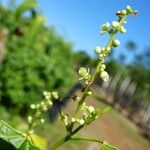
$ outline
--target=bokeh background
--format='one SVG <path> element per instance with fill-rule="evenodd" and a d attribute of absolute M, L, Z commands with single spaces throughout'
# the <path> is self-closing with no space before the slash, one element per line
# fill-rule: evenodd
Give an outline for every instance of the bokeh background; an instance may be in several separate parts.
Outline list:
<path fill-rule="evenodd" d="M 0 0 L 0 119 L 6 120 L 13 126 L 19 129 L 23 129 L 26 125 L 24 121 L 29 112 L 29 108 L 30 104 L 38 102 L 43 99 L 42 92 L 45 90 L 51 91 L 52 90 L 58 91 L 62 97 L 66 95 L 73 95 L 82 88 L 82 84 L 78 82 L 78 77 L 77 70 L 82 66 L 93 69 L 95 67 L 97 59 L 93 49 L 97 46 L 104 46 L 108 39 L 108 35 L 100 36 L 100 25 L 106 22 L 110 22 L 116 20 L 115 11 L 124 9 L 128 5 L 139 11 L 138 16 L 130 16 L 127 21 L 126 28 L 128 32 L 124 35 L 119 34 L 117 37 L 122 43 L 118 48 L 113 50 L 111 55 L 107 59 L 107 70 L 110 75 L 110 80 L 104 83 L 97 78 L 94 85 L 95 92 L 94 96 L 88 99 L 89 104 L 99 106 L 107 104 L 112 106 L 112 110 L 81 133 L 84 135 L 103 138 L 117 147 L 121 150 L 148 150 L 150 146 L 149 140 L 150 138 L 150 41 L 150 23 L 149 18 L 150 12 L 148 0 L 139 1 L 129 0 L 124 0 L 120 1 L 114 0 L 95 0 L 91 1 L 83 0 L 29 0 Z M 51 144 L 52 140 L 56 140 L 64 134 L 61 123 L 55 121 L 58 112 L 51 112 L 47 115 L 47 122 L 44 127 L 40 126 L 37 131 L 43 138 L 44 143 Z M 98 149 L 97 145 L 89 143 L 72 143 L 66 145 L 61 149 Z M 73 109 L 70 101 L 66 101 L 64 106 L 70 111 Z M 48 119 L 49 115 L 52 119 Z"/>

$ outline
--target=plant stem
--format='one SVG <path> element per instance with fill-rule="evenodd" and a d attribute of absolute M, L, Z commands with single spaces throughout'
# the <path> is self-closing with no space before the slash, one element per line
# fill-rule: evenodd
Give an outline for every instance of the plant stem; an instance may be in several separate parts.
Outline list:
<path fill-rule="evenodd" d="M 55 150 L 61 145 L 65 143 L 69 140 L 70 140 L 70 135 L 67 135 L 61 139 L 49 148 L 49 150 Z"/>
<path fill-rule="evenodd" d="M 70 140 L 77 141 L 85 141 L 94 142 L 98 143 L 103 144 L 103 141 L 92 138 L 88 138 L 78 137 L 71 137 Z"/>
<path fill-rule="evenodd" d="M 57 142 L 48 149 L 51 150 L 56 150 L 57 148 L 65 143 L 71 139 L 74 134 L 75 134 L 85 126 L 81 125 L 78 127 L 69 135 L 68 134 Z"/>
<path fill-rule="evenodd" d="M 78 112 L 80 111 L 81 107 L 85 100 L 87 96 L 87 94 L 86 94 L 89 89 L 93 83 L 95 79 L 97 74 L 99 73 L 99 69 L 102 63 L 101 62 L 100 60 L 97 64 L 97 65 L 92 76 L 91 81 L 86 87 L 81 98 L 81 99 L 78 104 L 75 114 L 77 117 Z M 112 43 L 114 39 L 116 34 L 118 33 L 116 31 L 114 34 L 110 35 L 110 38 L 105 47 L 105 48 L 110 47 L 112 47 Z M 126 18 L 126 16 L 122 17 L 119 21 L 120 25 L 122 25 L 124 22 Z"/>
<path fill-rule="evenodd" d="M 103 141 L 90 138 L 83 138 L 77 137 L 73 138 L 72 136 L 75 134 L 85 126 L 83 126 L 82 125 L 78 127 L 68 135 L 68 134 L 63 138 L 61 139 L 49 148 L 49 150 L 56 150 L 57 148 L 65 143 L 70 140 L 83 141 L 97 142 L 98 143 L 103 144 Z M 97 74 L 99 73 L 99 69 L 102 63 L 100 60 L 99 62 L 98 62 L 93 74 L 90 82 L 86 87 L 81 98 L 81 99 L 78 104 L 75 114 L 76 117 L 81 108 L 87 96 L 87 93 L 93 83 L 95 79 Z M 117 32 L 113 33 L 111 36 L 110 34 L 110 38 L 108 42 L 109 43 L 107 43 L 105 48 L 110 47 L 112 47 L 112 43 L 114 39 Z M 120 25 L 122 25 L 124 22 L 126 18 L 126 16 L 125 16 L 119 20 Z"/>

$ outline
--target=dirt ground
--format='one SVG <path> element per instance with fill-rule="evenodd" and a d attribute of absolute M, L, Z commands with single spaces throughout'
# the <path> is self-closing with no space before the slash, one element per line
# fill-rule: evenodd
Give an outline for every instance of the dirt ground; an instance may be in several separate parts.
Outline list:
<path fill-rule="evenodd" d="M 150 142 L 142 137 L 139 132 L 137 127 L 135 125 L 122 115 L 120 114 L 115 110 L 111 109 L 110 112 L 109 112 L 105 114 L 100 118 L 98 119 L 89 126 L 84 129 L 80 134 L 80 135 L 90 137 L 97 137 L 98 139 L 102 139 L 106 141 L 116 147 L 120 150 L 149 150 L 150 148 Z M 81 148 L 87 150 L 96 150 L 100 149 L 100 146 L 95 143 L 87 143 L 81 142 L 80 145 L 78 142 L 77 146 L 79 144 L 79 146 L 75 148 L 76 150 Z M 97 107 L 101 107 L 101 103 L 91 98 L 87 100 L 89 105 L 93 105 Z M 62 150 L 65 148 L 60 148 L 60 150 Z M 67 106 L 71 109 L 70 105 Z"/>

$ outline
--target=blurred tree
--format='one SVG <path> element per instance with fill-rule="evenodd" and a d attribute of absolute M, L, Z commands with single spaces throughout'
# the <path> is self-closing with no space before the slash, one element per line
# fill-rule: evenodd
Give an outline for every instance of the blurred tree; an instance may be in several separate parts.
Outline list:
<path fill-rule="evenodd" d="M 0 27 L 8 30 L 8 34 L 6 46 L 7 52 L 4 60 L 1 65 L 0 76 L 0 101 L 3 105 L 17 113 L 25 114 L 27 111 L 30 104 L 42 98 L 41 94 L 43 90 L 59 90 L 63 94 L 66 88 L 71 86 L 73 84 L 74 74 L 73 67 L 74 69 L 72 46 L 70 43 L 65 41 L 59 36 L 55 33 L 53 28 L 45 26 L 45 21 L 44 17 L 39 14 L 36 9 L 39 4 L 34 0 L 24 0 L 21 4 L 14 9 L 10 9 L 2 6 L 0 6 Z M 30 12 L 28 16 L 24 15 L 27 11 Z"/>
<path fill-rule="evenodd" d="M 137 48 L 137 46 L 135 42 L 133 41 L 128 41 L 126 45 L 127 49 L 131 51 L 135 51 Z"/>

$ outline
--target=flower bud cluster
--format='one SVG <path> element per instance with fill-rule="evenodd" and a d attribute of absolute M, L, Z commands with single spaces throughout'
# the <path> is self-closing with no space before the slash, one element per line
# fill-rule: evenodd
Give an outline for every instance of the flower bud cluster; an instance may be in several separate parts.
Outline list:
<path fill-rule="evenodd" d="M 116 15 L 120 17 L 122 17 L 126 15 L 134 14 L 136 12 L 134 11 L 133 11 L 131 7 L 129 5 L 126 7 L 127 8 L 121 11 L 117 11 Z"/>
<path fill-rule="evenodd" d="M 86 106 L 85 103 L 83 107 L 84 107 L 83 111 L 84 109 L 83 114 L 83 119 L 86 125 L 90 124 L 92 122 L 97 118 L 98 118 L 99 114 L 98 111 L 99 113 L 98 109 L 96 109 L 92 106 Z"/>
<path fill-rule="evenodd" d="M 67 127 L 69 123 L 68 115 L 66 115 L 62 113 L 61 115 L 61 119 L 65 125 Z"/>
<path fill-rule="evenodd" d="M 98 55 L 100 63 L 101 63 L 99 67 L 99 71 L 100 77 L 103 81 L 107 81 L 109 79 L 109 75 L 108 74 L 105 70 L 106 66 L 104 63 L 105 63 L 105 58 L 109 53 L 110 55 L 111 49 L 110 47 L 103 48 L 97 47 L 96 46 L 95 51 Z"/>
<path fill-rule="evenodd" d="M 120 41 L 118 39 L 114 39 L 115 34 L 118 32 L 122 33 L 126 33 L 126 30 L 123 25 L 126 23 L 125 19 L 127 15 L 132 14 L 133 16 L 136 12 L 132 10 L 133 9 L 129 6 L 127 6 L 125 10 L 119 11 L 116 13 L 119 18 L 118 21 L 112 21 L 112 23 L 111 24 L 107 22 L 100 27 L 101 31 L 101 33 L 102 35 L 107 32 L 110 35 L 111 39 L 107 45 L 105 49 L 104 47 L 102 48 L 97 46 L 94 50 L 98 56 L 99 60 L 99 71 L 100 77 L 103 81 L 107 81 L 109 79 L 109 75 L 108 74 L 105 70 L 106 67 L 104 63 L 105 63 L 105 57 L 111 53 L 112 46 L 113 47 L 118 47 L 120 45 Z"/>
<path fill-rule="evenodd" d="M 64 114 L 65 113 L 61 112 L 61 119 L 63 122 L 68 132 L 72 131 L 71 130 L 71 126 L 72 128 L 74 124 L 81 126 L 87 125 L 91 123 L 93 121 L 99 116 L 98 109 L 96 109 L 92 106 L 88 106 L 84 103 L 83 103 L 80 111 L 82 112 L 82 118 L 79 118 L 75 117 L 69 118 L 69 116 Z"/>
<path fill-rule="evenodd" d="M 93 91 L 94 90 L 90 89 L 86 92 L 87 96 L 89 96 L 93 95 Z"/>
<path fill-rule="evenodd" d="M 100 28 L 101 28 L 101 35 L 105 34 L 105 32 L 109 31 L 110 27 L 110 23 L 108 22 L 104 23 L 106 24 L 102 24 Z"/>
<path fill-rule="evenodd" d="M 122 33 L 126 33 L 126 30 L 123 25 L 120 25 L 120 23 L 116 21 L 113 21 L 112 24 L 112 29 L 116 29 L 114 30 L 116 31 L 118 31 Z M 125 22 L 124 21 L 124 23 L 125 23 Z M 111 32 L 110 31 L 110 33 L 111 33 Z M 113 30 L 112 30 L 112 31 L 113 31 Z"/>
<path fill-rule="evenodd" d="M 100 78 L 104 81 L 108 81 L 109 79 L 109 75 L 106 71 L 102 71 L 100 74 Z"/>
<path fill-rule="evenodd" d="M 47 111 L 52 105 L 53 104 L 53 100 L 57 100 L 59 97 L 57 92 L 50 92 L 44 91 L 43 94 L 45 99 L 43 100 L 39 103 L 35 104 L 31 104 L 30 107 L 33 112 L 34 110 L 34 112 L 33 116 L 29 115 L 27 119 L 29 124 L 30 125 L 35 126 L 37 122 L 44 123 L 45 121 L 42 117 L 43 112 Z"/>
<path fill-rule="evenodd" d="M 80 68 L 78 72 L 81 77 L 80 76 L 79 80 L 83 80 L 84 79 L 86 84 L 88 85 L 89 84 L 91 80 L 91 76 L 89 72 L 89 70 L 86 70 L 88 69 L 81 67 L 83 68 Z"/>
<path fill-rule="evenodd" d="M 111 50 L 111 48 L 110 47 L 102 48 L 98 46 L 94 49 L 94 50 L 97 55 L 98 53 L 99 57 L 99 58 L 103 58 L 109 54 L 110 54 Z"/>

